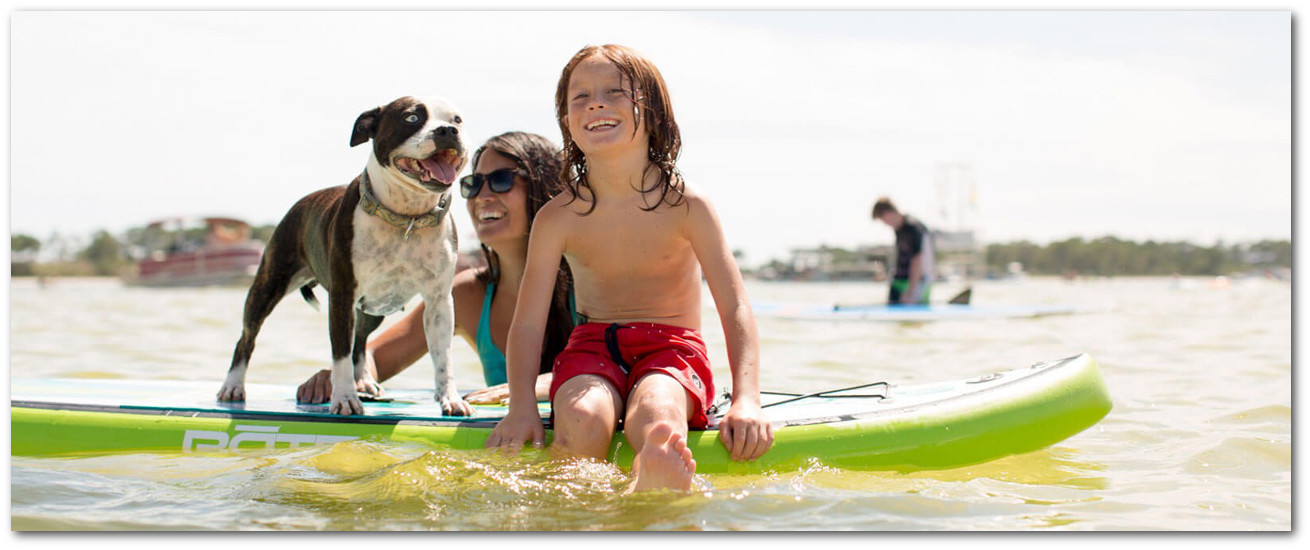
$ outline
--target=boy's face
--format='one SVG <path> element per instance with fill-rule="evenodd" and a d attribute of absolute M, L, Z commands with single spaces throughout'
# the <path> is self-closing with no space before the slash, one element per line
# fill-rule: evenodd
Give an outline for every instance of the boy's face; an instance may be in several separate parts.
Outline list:
<path fill-rule="evenodd" d="M 592 55 L 576 65 L 569 79 L 568 92 L 567 126 L 573 140 L 584 154 L 590 155 L 635 146 L 644 154 L 648 140 L 642 121 L 633 115 L 632 83 L 625 78 L 616 66 L 602 56 Z"/>

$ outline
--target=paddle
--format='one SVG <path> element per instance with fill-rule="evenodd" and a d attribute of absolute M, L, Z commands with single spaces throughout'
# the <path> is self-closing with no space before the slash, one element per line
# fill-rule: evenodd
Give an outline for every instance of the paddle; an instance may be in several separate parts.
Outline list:
<path fill-rule="evenodd" d="M 971 300 L 971 295 L 972 287 L 969 286 L 951 298 L 947 303 L 953 305 L 969 305 Z M 880 303 L 874 304 L 838 304 L 833 306 L 833 310 L 837 311 L 845 309 L 864 309 L 876 307 L 881 307 L 888 304 Z"/>

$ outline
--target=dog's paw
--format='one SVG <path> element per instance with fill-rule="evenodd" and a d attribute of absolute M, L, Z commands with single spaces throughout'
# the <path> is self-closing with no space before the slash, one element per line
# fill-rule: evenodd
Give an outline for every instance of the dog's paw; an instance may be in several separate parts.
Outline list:
<path fill-rule="evenodd" d="M 451 396 L 437 396 L 436 400 L 438 401 L 445 416 L 473 416 L 473 408 L 468 402 L 456 395 Z"/>
<path fill-rule="evenodd" d="M 364 409 L 361 401 L 353 392 L 346 395 L 340 395 L 334 392 L 329 410 L 330 414 L 349 415 L 364 415 Z"/>
<path fill-rule="evenodd" d="M 219 401 L 232 402 L 241 402 L 245 401 L 245 393 L 243 385 L 235 385 L 225 384 L 218 392 L 217 397 Z"/>

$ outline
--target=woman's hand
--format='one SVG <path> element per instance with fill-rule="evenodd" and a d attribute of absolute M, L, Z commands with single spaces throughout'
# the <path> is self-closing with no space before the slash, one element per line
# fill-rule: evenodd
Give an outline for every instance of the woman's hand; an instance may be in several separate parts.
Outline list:
<path fill-rule="evenodd" d="M 297 403 L 316 404 L 326 403 L 330 400 L 332 388 L 330 369 L 323 369 L 313 375 L 297 389 Z M 355 390 L 374 397 L 381 397 L 385 392 L 380 385 L 376 386 L 378 390 L 376 396 L 369 389 L 369 380 L 355 380 Z M 378 380 L 376 368 L 371 352 L 366 352 L 366 360 L 365 367 L 373 376 L 373 380 Z"/>
<path fill-rule="evenodd" d="M 504 404 L 508 402 L 509 393 L 507 384 L 501 384 L 485 388 L 474 391 L 465 396 L 465 400 L 470 403 L 485 405 L 493 405 Z"/>
<path fill-rule="evenodd" d="M 465 397 L 466 401 L 476 404 L 492 405 L 509 403 L 509 395 L 508 384 L 501 384 L 472 392 Z M 538 376 L 535 389 L 537 401 L 548 401 L 550 397 L 550 388 L 553 378 L 553 373 L 547 372 Z"/>
<path fill-rule="evenodd" d="M 323 369 L 311 376 L 307 381 L 300 385 L 297 391 L 297 403 L 318 404 L 327 402 L 330 398 L 331 390 L 330 369 Z"/>

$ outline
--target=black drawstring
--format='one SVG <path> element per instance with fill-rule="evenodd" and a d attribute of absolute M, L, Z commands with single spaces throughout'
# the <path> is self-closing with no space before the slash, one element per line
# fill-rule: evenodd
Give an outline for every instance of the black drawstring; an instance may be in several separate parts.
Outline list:
<path fill-rule="evenodd" d="M 624 359 L 619 348 L 617 340 L 617 330 L 621 328 L 628 328 L 618 324 L 611 324 L 605 329 L 604 339 L 611 357 L 618 365 L 626 375 L 630 373 L 631 368 Z"/>

